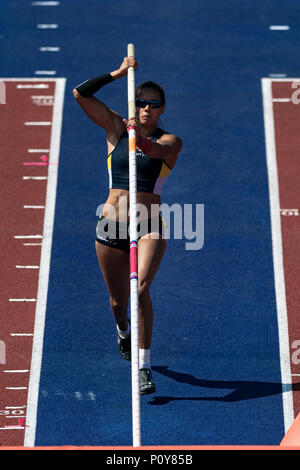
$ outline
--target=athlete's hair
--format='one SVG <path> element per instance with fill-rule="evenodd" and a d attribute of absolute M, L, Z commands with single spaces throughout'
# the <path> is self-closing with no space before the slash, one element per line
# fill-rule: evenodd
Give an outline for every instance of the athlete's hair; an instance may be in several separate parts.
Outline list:
<path fill-rule="evenodd" d="M 165 104 L 165 93 L 163 88 L 158 84 L 152 81 L 146 81 L 139 85 L 136 90 L 136 98 L 138 98 L 143 90 L 147 89 L 151 89 L 156 91 L 159 93 L 162 103 Z"/>

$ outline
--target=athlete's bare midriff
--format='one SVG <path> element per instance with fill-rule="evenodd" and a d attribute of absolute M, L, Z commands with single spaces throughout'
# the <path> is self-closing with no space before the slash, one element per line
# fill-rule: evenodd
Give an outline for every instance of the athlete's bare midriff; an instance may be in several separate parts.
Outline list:
<path fill-rule="evenodd" d="M 122 189 L 110 189 L 108 198 L 103 207 L 103 216 L 110 219 L 124 222 L 129 221 L 129 191 Z M 157 194 L 142 192 L 137 192 L 137 199 L 138 209 L 137 216 L 140 216 L 140 220 L 157 217 L 160 212 L 161 197 Z"/>

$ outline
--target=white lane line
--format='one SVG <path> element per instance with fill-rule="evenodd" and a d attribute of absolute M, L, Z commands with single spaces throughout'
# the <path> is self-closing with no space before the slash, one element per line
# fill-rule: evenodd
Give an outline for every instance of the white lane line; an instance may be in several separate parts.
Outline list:
<path fill-rule="evenodd" d="M 273 102 L 284 103 L 291 102 L 291 98 L 273 98 L 272 100 Z"/>
<path fill-rule="evenodd" d="M 287 74 L 281 73 L 270 73 L 269 76 L 271 78 L 286 78 L 287 76 Z"/>
<path fill-rule="evenodd" d="M 38 24 L 37 27 L 39 29 L 56 29 L 58 28 L 58 24 Z"/>
<path fill-rule="evenodd" d="M 10 336 L 15 337 L 32 337 L 33 335 L 33 333 L 10 333 Z"/>
<path fill-rule="evenodd" d="M 32 4 L 32 6 L 59 6 L 60 4 L 60 2 L 58 1 L 33 1 Z"/>
<path fill-rule="evenodd" d="M 269 26 L 270 31 L 271 30 L 282 31 L 286 31 L 290 29 L 290 26 L 288 25 L 273 25 Z"/>
<path fill-rule="evenodd" d="M 282 394 L 285 430 L 287 432 L 294 420 L 293 392 L 290 386 L 292 379 L 291 374 L 290 351 L 288 327 L 288 320 L 286 298 L 286 293 L 284 271 L 280 207 L 279 188 L 275 134 L 274 119 L 272 98 L 272 79 L 263 78 L 262 83 L 263 107 L 264 117 L 266 157 L 267 161 L 271 222 L 272 244 L 274 272 L 275 291 L 277 311 L 280 357 L 280 361 L 282 388 Z"/>
<path fill-rule="evenodd" d="M 14 410 L 27 408 L 26 407 L 26 405 L 21 405 L 23 406 L 5 406 L 5 409 L 10 409 Z"/>
<path fill-rule="evenodd" d="M 26 209 L 44 209 L 45 207 L 46 206 L 32 205 L 24 205 L 23 208 Z"/>
<path fill-rule="evenodd" d="M 16 265 L 16 268 L 19 269 L 39 269 L 39 266 L 33 266 L 27 265 L 29 266 L 24 266 Z"/>
<path fill-rule="evenodd" d="M 27 370 L 5 370 L 2 372 L 7 373 L 27 373 L 31 371 L 29 370 L 25 369 Z"/>
<path fill-rule="evenodd" d="M 12 299 L 14 298 L 8 300 L 11 302 L 36 302 L 36 299 L 26 299 L 22 298 L 18 299 Z"/>
<path fill-rule="evenodd" d="M 27 422 L 29 426 L 25 432 L 24 447 L 34 447 L 36 430 L 38 400 L 42 358 L 44 333 L 46 314 L 47 301 L 49 277 L 54 220 L 56 197 L 61 134 L 63 109 L 66 79 L 61 78 L 56 80 L 55 103 L 53 109 L 53 123 L 52 127 L 50 151 L 49 165 L 45 211 L 43 238 L 44 240 L 41 252 L 38 292 L 36 310 L 33 343 L 31 368 L 29 382 L 27 404 Z"/>
<path fill-rule="evenodd" d="M 47 84 L 20 84 L 15 87 L 18 89 L 48 89 L 49 87 L 49 85 Z"/>
<path fill-rule="evenodd" d="M 49 151 L 49 149 L 28 149 L 28 153 L 48 153 Z"/>
<path fill-rule="evenodd" d="M 39 51 L 44 52 L 56 52 L 60 51 L 60 47 L 56 46 L 41 46 L 43 47 L 39 47 Z"/>
<path fill-rule="evenodd" d="M 51 126 L 52 124 L 52 122 L 48 121 L 40 121 L 32 122 L 28 121 L 30 122 L 24 122 L 24 125 L 27 126 Z"/>
<path fill-rule="evenodd" d="M 14 238 L 17 239 L 40 239 L 44 237 L 41 235 L 15 235 Z"/>
<path fill-rule="evenodd" d="M 47 180 L 47 176 L 23 176 L 23 178 L 21 179 L 26 180 L 37 180 L 41 181 L 43 180 Z"/>
<path fill-rule="evenodd" d="M 42 246 L 42 243 L 38 244 L 40 243 L 23 243 L 24 246 Z"/>
<path fill-rule="evenodd" d="M 36 75 L 47 75 L 52 76 L 56 75 L 56 71 L 54 70 L 37 70 L 33 73 Z"/>
<path fill-rule="evenodd" d="M 27 387 L 25 386 L 20 386 L 18 387 L 5 387 L 5 389 L 10 390 L 27 390 Z"/>
<path fill-rule="evenodd" d="M 4 427 L 1 427 L 0 430 L 24 430 L 25 428 L 21 426 L 8 426 Z"/>

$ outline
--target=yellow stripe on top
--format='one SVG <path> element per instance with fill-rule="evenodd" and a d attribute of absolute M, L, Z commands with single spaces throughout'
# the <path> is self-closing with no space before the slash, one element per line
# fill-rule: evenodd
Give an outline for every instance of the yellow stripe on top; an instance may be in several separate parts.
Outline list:
<path fill-rule="evenodd" d="M 158 178 L 157 178 L 153 192 L 153 193 L 161 195 L 163 185 L 164 184 L 167 177 L 169 176 L 171 169 L 163 162 Z"/>
<path fill-rule="evenodd" d="M 167 166 L 165 162 L 163 162 L 162 167 L 160 172 L 159 177 L 167 178 L 169 175 L 171 171 L 171 169 Z"/>
<path fill-rule="evenodd" d="M 107 158 L 107 166 L 108 170 L 111 170 L 112 164 L 112 154 L 110 154 Z"/>

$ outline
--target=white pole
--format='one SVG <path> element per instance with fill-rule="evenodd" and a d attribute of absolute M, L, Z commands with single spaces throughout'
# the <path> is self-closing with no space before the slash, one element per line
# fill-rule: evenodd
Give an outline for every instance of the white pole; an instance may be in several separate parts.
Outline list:
<path fill-rule="evenodd" d="M 138 263 L 137 224 L 137 184 L 136 161 L 136 133 L 134 127 L 129 127 L 129 171 L 130 223 L 130 288 L 131 310 L 131 345 L 132 377 L 132 415 L 133 437 L 133 447 L 141 447 L 141 420 L 140 401 L 139 378 L 139 331 L 138 308 Z M 133 67 L 128 68 L 128 115 L 129 119 L 134 118 L 136 113 L 135 102 L 135 72 Z M 128 44 L 127 57 L 134 57 L 134 44 Z"/>

